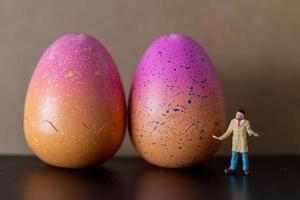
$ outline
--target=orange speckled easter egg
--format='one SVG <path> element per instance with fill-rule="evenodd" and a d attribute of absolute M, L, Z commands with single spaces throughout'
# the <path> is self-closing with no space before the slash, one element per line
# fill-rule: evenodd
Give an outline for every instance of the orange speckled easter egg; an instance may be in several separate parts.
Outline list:
<path fill-rule="evenodd" d="M 130 120 L 130 129 L 132 141 L 137 150 L 142 156 L 146 160 L 155 165 L 170 168 L 175 168 L 186 167 L 196 165 L 212 156 L 217 150 L 220 143 L 216 140 L 212 138 L 212 135 L 221 135 L 224 130 L 226 122 L 223 93 L 220 81 L 213 65 L 203 48 L 195 41 L 188 36 L 177 34 L 167 34 L 154 41 L 144 54 L 137 69 L 132 85 L 129 104 Z"/>
<path fill-rule="evenodd" d="M 99 164 L 112 157 L 119 147 L 124 137 L 125 123 L 125 100 L 123 88 L 119 74 L 112 58 L 107 50 L 94 38 L 85 34 L 79 33 L 70 33 L 59 38 L 48 48 L 41 58 L 32 77 L 27 93 L 25 105 L 24 120 L 24 127 L 26 140 L 34 153 L 42 160 L 52 165 L 61 167 L 74 168 L 86 167 Z"/>

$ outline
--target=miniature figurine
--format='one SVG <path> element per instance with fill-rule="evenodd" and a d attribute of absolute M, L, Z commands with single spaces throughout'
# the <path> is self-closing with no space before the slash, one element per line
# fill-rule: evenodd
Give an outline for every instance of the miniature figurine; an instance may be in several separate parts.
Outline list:
<path fill-rule="evenodd" d="M 242 157 L 243 165 L 243 171 L 246 176 L 250 175 L 249 165 L 248 152 L 247 134 L 250 136 L 254 135 L 252 136 L 258 137 L 259 135 L 251 129 L 250 123 L 245 117 L 245 111 L 242 109 L 238 109 L 236 113 L 236 118 L 231 120 L 231 121 L 227 130 L 222 136 L 218 137 L 214 135 L 212 137 L 216 139 L 222 141 L 224 140 L 232 134 L 233 134 L 232 143 L 232 151 L 230 167 L 224 170 L 225 174 L 231 175 L 236 173 L 236 168 L 238 163 L 238 159 L 240 155 Z"/>

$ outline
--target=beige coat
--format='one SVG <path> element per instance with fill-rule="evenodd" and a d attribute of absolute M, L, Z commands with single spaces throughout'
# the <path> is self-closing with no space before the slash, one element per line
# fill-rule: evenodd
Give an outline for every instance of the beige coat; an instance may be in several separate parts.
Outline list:
<path fill-rule="evenodd" d="M 247 140 L 248 132 L 249 131 L 251 130 L 250 123 L 248 120 L 244 120 L 243 123 L 241 123 L 240 127 L 238 127 L 238 123 L 236 119 L 232 119 L 226 132 L 220 137 L 218 137 L 222 140 L 224 140 L 232 134 L 233 134 L 232 143 L 232 151 L 241 152 L 239 153 L 248 152 L 248 144 Z"/>

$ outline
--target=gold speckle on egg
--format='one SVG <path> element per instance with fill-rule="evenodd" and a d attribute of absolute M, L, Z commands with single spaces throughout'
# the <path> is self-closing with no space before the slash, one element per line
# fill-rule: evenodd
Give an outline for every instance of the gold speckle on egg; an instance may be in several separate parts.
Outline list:
<path fill-rule="evenodd" d="M 70 78 L 76 78 L 79 74 L 78 73 L 73 71 L 69 71 L 65 76 L 65 77 Z"/>
<path fill-rule="evenodd" d="M 45 73 L 43 74 L 42 74 L 41 78 L 43 79 L 48 77 L 48 75 L 49 74 Z"/>
<path fill-rule="evenodd" d="M 89 47 L 85 47 L 84 50 L 85 51 L 91 52 L 92 48 L 91 46 L 87 46 Z"/>
<path fill-rule="evenodd" d="M 95 73 L 96 76 L 100 76 L 101 74 L 100 70 L 96 70 Z"/>

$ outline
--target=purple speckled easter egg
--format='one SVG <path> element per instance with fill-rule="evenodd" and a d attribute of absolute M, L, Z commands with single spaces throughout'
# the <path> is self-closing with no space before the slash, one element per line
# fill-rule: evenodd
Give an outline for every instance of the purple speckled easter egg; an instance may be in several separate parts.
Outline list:
<path fill-rule="evenodd" d="M 224 129 L 226 121 L 224 105 L 224 99 L 221 84 L 216 71 L 211 61 L 202 47 L 195 41 L 188 36 L 172 33 L 163 36 L 154 41 L 144 54 L 137 69 L 132 85 L 129 104 L 130 118 L 130 131 L 133 144 L 144 159 L 155 165 L 170 168 L 175 168 L 191 166 L 195 165 L 211 157 L 217 150 L 219 146 L 219 142 L 211 137 L 213 135 L 220 135 Z"/>
<path fill-rule="evenodd" d="M 119 74 L 112 58 L 107 50 L 94 38 L 85 34 L 79 33 L 70 33 L 59 38 L 48 48 L 41 58 L 32 77 L 27 93 L 24 116 L 24 127 L 26 140 L 34 153 L 42 160 L 54 166 L 74 168 L 85 167 L 99 164 L 110 158 L 118 149 L 123 139 L 125 126 L 125 100 L 123 88 Z"/>

